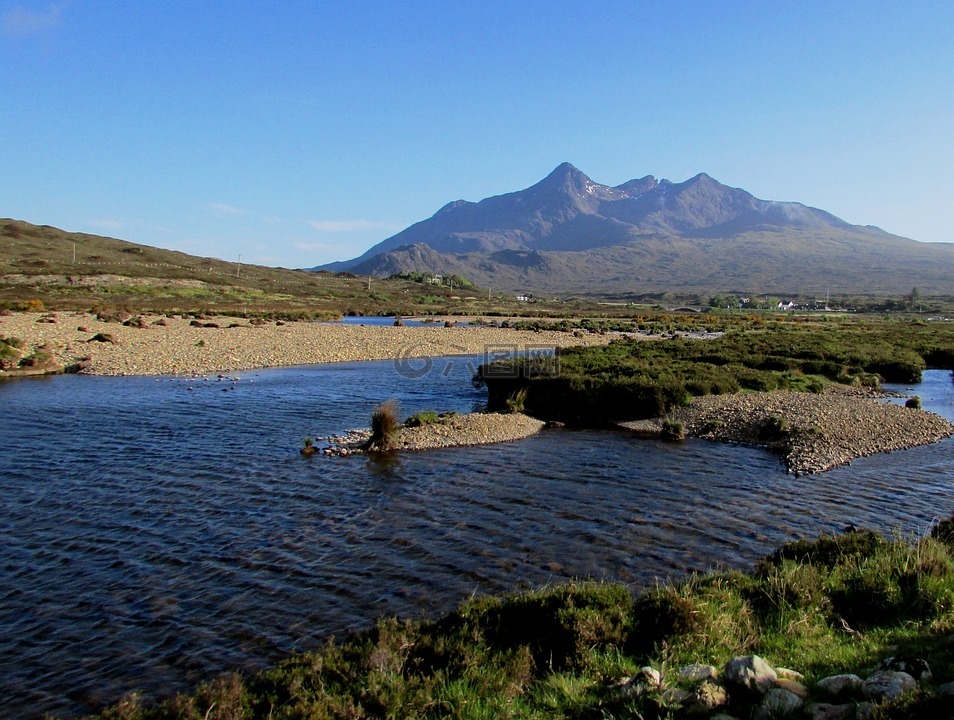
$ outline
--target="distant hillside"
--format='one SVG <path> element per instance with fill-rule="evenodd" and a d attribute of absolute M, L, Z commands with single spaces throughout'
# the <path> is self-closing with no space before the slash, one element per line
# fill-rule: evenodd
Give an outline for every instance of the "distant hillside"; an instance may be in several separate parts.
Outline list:
<path fill-rule="evenodd" d="M 874 227 L 851 225 L 829 213 L 797 203 L 760 200 L 744 190 L 726 186 L 702 173 L 680 184 L 648 176 L 613 187 L 598 184 L 566 162 L 541 181 L 524 190 L 472 202 L 459 200 L 442 207 L 436 214 L 379 243 L 358 258 L 314 269 L 347 270 L 363 275 L 385 276 L 401 272 L 424 271 L 465 276 L 481 285 L 540 293 L 615 293 L 741 291 L 756 293 L 808 294 L 812 293 L 901 294 L 916 286 L 926 293 L 949 294 L 954 286 L 954 245 L 922 243 L 890 234 Z"/>
<path fill-rule="evenodd" d="M 404 281 L 368 282 L 368 278 L 249 265 L 196 256 L 96 235 L 71 232 L 10 219 L 0 219 L 0 307 L 20 307 L 31 301 L 52 309 L 103 307 L 133 310 L 224 312 L 307 317 L 331 317 L 349 313 L 366 314 L 432 312 L 466 312 L 470 299 L 449 288 Z M 493 298 L 495 308 L 502 301 L 504 308 L 515 304 L 514 298 Z"/>

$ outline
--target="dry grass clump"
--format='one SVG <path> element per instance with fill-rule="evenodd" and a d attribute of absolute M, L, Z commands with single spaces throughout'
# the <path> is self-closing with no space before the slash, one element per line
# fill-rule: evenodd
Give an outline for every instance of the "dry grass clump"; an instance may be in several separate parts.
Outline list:
<path fill-rule="evenodd" d="M 400 431 L 403 424 L 400 419 L 398 403 L 391 399 L 382 403 L 373 411 L 371 419 L 371 437 L 368 443 L 368 450 L 382 452 L 392 451 L 396 448 Z"/>

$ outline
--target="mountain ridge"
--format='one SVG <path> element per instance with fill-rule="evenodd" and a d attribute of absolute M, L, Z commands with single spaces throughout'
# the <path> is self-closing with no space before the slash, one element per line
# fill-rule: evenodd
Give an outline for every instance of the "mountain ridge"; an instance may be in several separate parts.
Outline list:
<path fill-rule="evenodd" d="M 835 283 L 845 292 L 907 292 L 915 285 L 932 292 L 949 292 L 954 279 L 954 244 L 921 243 L 869 226 L 852 225 L 826 211 L 799 203 L 759 199 L 744 189 L 726 186 L 704 172 L 678 183 L 648 175 L 613 186 L 598 184 L 567 161 L 529 188 L 474 201 L 450 201 L 431 216 L 382 241 L 357 258 L 314 268 L 378 276 L 411 271 L 462 274 L 478 283 L 523 292 L 632 292 L 693 290 L 750 287 L 752 292 L 818 292 Z"/>

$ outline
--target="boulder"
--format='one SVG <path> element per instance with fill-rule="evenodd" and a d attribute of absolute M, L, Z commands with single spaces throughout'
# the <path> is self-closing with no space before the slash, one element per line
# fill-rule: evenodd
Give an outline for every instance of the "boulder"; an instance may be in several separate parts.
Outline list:
<path fill-rule="evenodd" d="M 775 688 L 768 691 L 761 702 L 755 709 L 752 715 L 754 720 L 774 720 L 778 718 L 787 718 L 801 709 L 804 703 L 802 699 L 790 691 L 780 688 Z"/>
<path fill-rule="evenodd" d="M 860 692 L 864 681 L 856 675 L 852 674 L 843 674 L 841 675 L 831 676 L 821 679 L 815 684 L 815 688 L 823 697 L 834 700 L 847 699 L 856 695 Z"/>
<path fill-rule="evenodd" d="M 777 680 L 777 674 L 773 668 L 758 655 L 737 657 L 727 662 L 723 671 L 724 680 L 728 686 L 763 695 L 774 688 Z"/>
<path fill-rule="evenodd" d="M 912 691 L 917 688 L 917 682 L 912 676 L 904 672 L 900 672 L 883 670 L 876 672 L 865 680 L 862 689 L 864 696 L 873 701 L 890 700 L 895 700 L 905 693 Z"/>
<path fill-rule="evenodd" d="M 954 698 L 954 682 L 949 682 L 939 686 L 936 691 L 936 692 L 939 697 L 950 697 Z"/>
<path fill-rule="evenodd" d="M 807 716 L 812 720 L 855 720 L 856 714 L 856 708 L 854 703 L 834 705 L 825 703 L 816 703 L 807 707 Z"/>

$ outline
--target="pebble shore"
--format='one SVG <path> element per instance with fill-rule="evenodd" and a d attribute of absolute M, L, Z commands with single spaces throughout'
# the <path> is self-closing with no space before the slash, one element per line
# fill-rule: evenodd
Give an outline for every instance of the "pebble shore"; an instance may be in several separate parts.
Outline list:
<path fill-rule="evenodd" d="M 927 411 L 909 408 L 889 402 L 875 393 L 842 386 L 832 386 L 820 394 L 785 391 L 762 393 L 744 393 L 700 397 L 675 413 L 675 418 L 683 423 L 687 434 L 695 437 L 765 446 L 781 455 L 788 471 L 797 475 L 816 473 L 850 463 L 853 459 L 878 453 L 890 452 L 936 442 L 954 434 L 954 426 L 945 419 Z M 765 439 L 763 429 L 772 417 L 783 418 L 787 429 L 780 437 Z"/>
<path fill-rule="evenodd" d="M 579 337 L 564 331 L 522 331 L 494 327 L 465 325 L 409 327 L 359 325 L 311 322 L 268 323 L 256 326 L 241 317 L 204 317 L 200 323 L 218 327 L 195 327 L 190 318 L 143 315 L 143 327 L 129 327 L 117 322 L 103 322 L 88 313 L 61 312 L 57 313 L 18 313 L 0 318 L 0 334 L 22 338 L 30 351 L 44 345 L 60 365 L 71 366 L 83 358 L 91 358 L 82 372 L 97 375 L 191 375 L 306 364 L 393 359 L 397 361 L 415 358 L 478 354 L 506 347 L 520 353 L 532 348 L 606 344 L 611 336 L 586 333 Z M 91 341 L 98 334 L 109 334 L 115 342 Z"/>
<path fill-rule="evenodd" d="M 544 422 L 520 413 L 474 413 L 453 416 L 445 420 L 416 427 L 404 427 L 399 430 L 395 450 L 419 450 L 478 445 L 512 441 L 525 438 L 537 433 L 545 426 Z M 344 456 L 363 453 L 370 438 L 370 430 L 353 430 L 343 435 L 317 439 L 319 443 L 327 442 L 326 446 L 316 450 L 325 455 Z"/>

